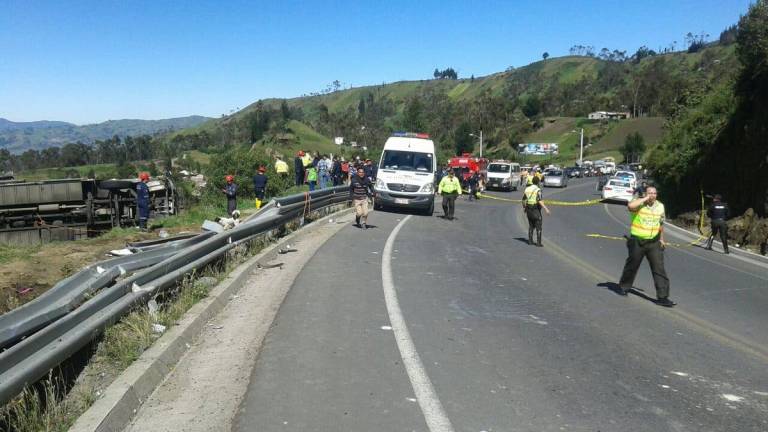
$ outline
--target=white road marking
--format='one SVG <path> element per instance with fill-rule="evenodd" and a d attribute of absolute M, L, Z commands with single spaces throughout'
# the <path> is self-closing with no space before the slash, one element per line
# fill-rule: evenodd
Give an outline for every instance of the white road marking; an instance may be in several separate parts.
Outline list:
<path fill-rule="evenodd" d="M 408 376 L 430 432 L 454 432 L 453 426 L 448 418 L 422 363 L 414 344 L 401 311 L 393 281 L 391 265 L 391 258 L 394 242 L 401 228 L 411 217 L 410 215 L 399 222 L 387 239 L 382 255 L 382 285 L 387 309 L 390 321 L 399 351 Z"/>

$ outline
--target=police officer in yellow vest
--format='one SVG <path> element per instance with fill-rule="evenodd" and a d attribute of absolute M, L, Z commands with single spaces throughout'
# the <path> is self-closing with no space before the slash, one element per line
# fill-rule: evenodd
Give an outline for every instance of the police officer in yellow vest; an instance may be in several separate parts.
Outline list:
<path fill-rule="evenodd" d="M 619 283 L 620 293 L 626 296 L 631 289 L 642 260 L 647 257 L 651 270 L 657 295 L 657 305 L 671 307 L 677 304 L 669 299 L 669 281 L 664 266 L 664 251 L 666 244 L 664 240 L 664 231 L 665 209 L 663 204 L 657 200 L 657 191 L 655 187 L 647 187 L 645 196 L 631 201 L 628 205 L 628 209 L 631 214 L 631 221 L 630 236 L 627 241 L 628 255 Z"/>
<path fill-rule="evenodd" d="M 541 189 L 539 187 L 540 179 L 534 176 L 532 180 L 532 185 L 526 187 L 522 200 L 523 210 L 527 217 L 529 225 L 528 236 L 528 244 L 533 246 L 533 233 L 535 228 L 537 235 L 537 241 L 536 245 L 543 248 L 542 239 L 542 228 L 543 218 L 541 212 L 542 207 L 550 215 L 550 211 L 542 201 Z"/>
<path fill-rule="evenodd" d="M 438 194 L 443 195 L 442 206 L 444 213 L 444 218 L 450 220 L 454 219 L 455 202 L 458 195 L 461 195 L 462 191 L 461 185 L 457 177 L 455 177 L 453 170 L 449 168 L 447 175 L 441 179 L 438 188 Z"/>

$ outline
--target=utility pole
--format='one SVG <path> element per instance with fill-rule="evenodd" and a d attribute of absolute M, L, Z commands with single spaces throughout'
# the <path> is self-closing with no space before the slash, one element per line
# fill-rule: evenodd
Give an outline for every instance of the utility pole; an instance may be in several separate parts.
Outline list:
<path fill-rule="evenodd" d="M 580 150 L 579 165 L 582 166 L 583 166 L 583 144 L 584 130 L 585 129 L 581 128 L 580 137 Z"/>
<path fill-rule="evenodd" d="M 483 132 L 481 128 L 480 133 L 480 158 L 484 157 L 483 156 Z"/>

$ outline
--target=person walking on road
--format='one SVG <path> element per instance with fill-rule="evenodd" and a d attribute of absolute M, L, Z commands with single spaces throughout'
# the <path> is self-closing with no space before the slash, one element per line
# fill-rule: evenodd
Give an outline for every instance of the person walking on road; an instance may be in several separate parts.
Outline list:
<path fill-rule="evenodd" d="M 708 209 L 707 214 L 711 221 L 711 233 L 708 239 L 705 249 L 712 250 L 712 247 L 715 236 L 719 233 L 725 254 L 729 254 L 728 241 L 728 228 L 726 220 L 729 216 L 729 211 L 728 204 L 722 201 L 722 197 L 720 194 L 716 194 L 713 199 L 712 203 Z"/>
<path fill-rule="evenodd" d="M 363 167 L 357 169 L 357 174 L 351 178 L 349 192 L 349 199 L 354 205 L 356 217 L 356 226 L 363 229 L 367 229 L 367 219 L 369 211 L 369 199 L 372 195 L 372 184 L 370 180 L 365 174 Z"/>
<path fill-rule="evenodd" d="M 136 189 L 137 193 L 136 199 L 137 207 L 137 211 L 139 222 L 139 228 L 144 232 L 147 228 L 147 223 L 149 218 L 150 208 L 150 200 L 149 189 L 147 184 L 150 179 L 149 173 L 143 171 L 139 176 L 140 181 L 137 185 Z"/>
<path fill-rule="evenodd" d="M 632 200 L 627 206 L 631 216 L 630 236 L 627 241 L 628 254 L 619 283 L 621 294 L 626 296 L 631 289 L 640 266 L 644 258 L 648 259 L 652 274 L 657 295 L 657 305 L 668 307 L 672 307 L 677 304 L 669 299 L 669 279 L 664 268 L 664 250 L 666 246 L 664 235 L 665 207 L 657 198 L 657 191 L 655 187 L 648 186 L 645 197 Z"/>
<path fill-rule="evenodd" d="M 444 218 L 448 220 L 454 220 L 455 201 L 460 194 L 461 196 L 462 188 L 458 178 L 454 176 L 453 170 L 449 169 L 446 176 L 441 179 L 438 188 L 438 194 L 442 195 L 443 198 L 442 202 L 442 206 L 444 213 Z"/>
<path fill-rule="evenodd" d="M 225 176 L 226 184 L 222 191 L 227 197 L 227 213 L 231 216 L 237 207 L 237 184 L 234 183 L 234 176 L 230 175 Z"/>
<path fill-rule="evenodd" d="M 536 246 L 543 247 L 542 238 L 543 217 L 541 211 L 543 208 L 548 215 L 550 214 L 549 208 L 542 202 L 542 194 L 539 186 L 540 182 L 539 177 L 534 176 L 531 185 L 526 187 L 522 200 L 523 210 L 526 215 L 529 224 L 528 235 L 528 245 L 534 245 L 533 234 L 535 229 L 537 236 Z"/>
<path fill-rule="evenodd" d="M 468 196 L 468 200 L 470 201 L 478 199 L 479 177 L 476 171 L 470 171 L 470 176 L 467 182 L 469 191 Z"/>
<path fill-rule="evenodd" d="M 257 173 L 253 178 L 254 191 L 256 198 L 255 203 L 256 209 L 260 209 L 260 208 L 265 197 L 266 188 L 267 186 L 268 178 L 265 174 L 266 170 L 264 166 L 259 166 Z"/>

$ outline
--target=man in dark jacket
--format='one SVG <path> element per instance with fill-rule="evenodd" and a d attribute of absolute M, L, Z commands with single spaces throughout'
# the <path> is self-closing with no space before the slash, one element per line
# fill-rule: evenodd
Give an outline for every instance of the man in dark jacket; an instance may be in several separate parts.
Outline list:
<path fill-rule="evenodd" d="M 226 195 L 227 199 L 227 209 L 228 215 L 232 216 L 237 207 L 237 186 L 234 182 L 234 176 L 230 175 L 225 176 L 226 184 L 222 191 Z"/>
<path fill-rule="evenodd" d="M 368 198 L 372 196 L 372 183 L 365 173 L 365 171 L 362 167 L 357 169 L 357 174 L 353 176 L 350 183 L 349 198 L 352 202 L 354 206 L 356 215 L 356 226 L 367 230 L 367 218 L 369 211 Z"/>
<path fill-rule="evenodd" d="M 137 186 L 137 194 L 136 198 L 137 206 L 137 210 L 139 221 L 139 228 L 142 230 L 146 230 L 150 211 L 150 200 L 149 189 L 147 183 L 150 178 L 149 174 L 146 172 L 142 172 L 139 176 L 140 181 Z"/>
<path fill-rule="evenodd" d="M 253 182 L 256 199 L 255 203 L 258 210 L 260 208 L 262 203 L 265 198 L 265 193 L 267 185 L 268 178 L 265 174 L 266 169 L 263 165 L 258 168 L 257 174 L 253 178 Z"/>
<path fill-rule="evenodd" d="M 726 220 L 729 216 L 729 211 L 728 204 L 722 201 L 721 195 L 717 194 L 713 197 L 713 201 L 707 210 L 707 214 L 711 220 L 711 233 L 705 249 L 712 250 L 712 246 L 715 236 L 719 233 L 725 254 L 729 254 L 728 241 L 728 228 Z"/>
<path fill-rule="evenodd" d="M 301 157 L 305 154 L 301 151 L 299 151 L 296 156 L 294 160 L 295 182 L 295 186 L 302 186 L 304 182 L 305 175 L 304 170 L 304 163 Z"/>
<path fill-rule="evenodd" d="M 374 182 L 376 178 L 377 172 L 377 166 L 373 165 L 371 160 L 366 158 L 365 162 L 364 169 L 365 178 L 366 177 L 372 182 Z"/>

